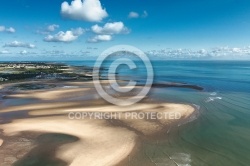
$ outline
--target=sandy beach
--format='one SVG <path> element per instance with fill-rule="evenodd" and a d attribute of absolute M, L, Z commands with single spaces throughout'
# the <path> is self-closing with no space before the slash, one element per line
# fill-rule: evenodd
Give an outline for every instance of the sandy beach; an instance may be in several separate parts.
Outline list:
<path fill-rule="evenodd" d="M 147 138 L 152 138 L 166 132 L 172 127 L 189 120 L 192 115 L 196 112 L 193 106 L 183 104 L 148 102 L 142 102 L 131 106 L 123 107 L 108 104 L 99 97 L 90 82 L 85 83 L 79 82 L 65 82 L 61 83 L 57 83 L 57 87 L 52 89 L 30 90 L 19 90 L 11 91 L 7 89 L 14 85 L 9 84 L 1 86 L 1 90 L 5 97 L 1 104 L 0 121 L 0 131 L 2 131 L 0 137 L 0 145 L 2 144 L 0 151 L 0 162 L 4 165 L 10 165 L 20 162 L 33 150 L 38 146 L 36 142 L 31 140 L 36 140 L 37 136 L 44 134 L 63 134 L 77 139 L 72 142 L 69 142 L 56 147 L 54 150 L 54 157 L 67 165 L 74 166 L 80 166 L 84 165 L 93 166 L 116 165 L 125 160 L 139 149 L 140 140 Z M 21 137 L 25 137 L 25 133 L 38 133 L 30 139 L 30 144 L 23 148 L 21 155 L 16 152 L 5 154 L 4 152 L 11 147 L 11 143 L 15 143 L 17 147 L 21 145 L 20 141 L 9 142 L 9 140 L 3 138 Z M 151 113 L 162 114 L 174 113 L 180 115 L 177 119 L 169 117 L 165 118 L 154 117 L 149 118 L 143 116 Z M 114 113 L 108 118 L 102 118 L 96 119 L 90 116 L 85 116 L 80 118 L 76 115 L 87 115 L 87 113 Z M 140 118 L 132 117 L 133 113 L 140 113 Z M 12 100 L 18 100 L 19 104 L 9 104 Z M 115 113 L 119 114 L 119 118 L 113 117 Z M 36 101 L 28 102 L 32 99 Z M 50 82 L 48 84 L 54 84 Z"/>

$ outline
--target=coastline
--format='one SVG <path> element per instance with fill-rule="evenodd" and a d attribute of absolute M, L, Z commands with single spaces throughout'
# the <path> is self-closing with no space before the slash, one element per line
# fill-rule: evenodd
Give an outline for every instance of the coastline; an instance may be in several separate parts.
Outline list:
<path fill-rule="evenodd" d="M 12 115 L 6 122 L 2 121 L 0 127 L 3 131 L 3 135 L 14 136 L 28 131 L 30 132 L 66 134 L 78 138 L 79 141 L 63 145 L 57 148 L 55 157 L 74 166 L 82 165 L 79 163 L 87 163 L 87 165 L 103 165 L 103 163 L 110 165 L 119 165 L 127 160 L 128 156 L 132 156 L 136 151 L 140 149 L 140 140 L 145 139 L 153 139 L 162 135 L 162 132 L 167 132 L 170 126 L 175 126 L 188 120 L 196 111 L 193 106 L 181 104 L 149 102 L 149 101 L 139 103 L 130 107 L 120 107 L 107 104 L 106 102 L 99 98 L 95 91 L 91 82 L 58 82 L 56 87 L 51 89 L 29 90 L 21 90 L 13 91 L 5 97 L 5 101 L 14 99 L 23 100 L 29 100 L 33 98 L 37 98 L 37 103 L 26 103 L 16 106 L 4 106 L 0 113 L 2 117 Z M 120 119 L 116 120 L 112 119 L 97 120 L 91 119 L 69 120 L 67 116 L 68 112 L 93 112 L 97 111 L 102 112 L 119 112 L 123 113 L 128 112 L 165 112 L 169 111 L 180 112 L 182 115 L 181 119 L 176 120 L 164 119 L 166 120 L 130 119 L 125 119 L 124 116 Z M 5 84 L 1 86 L 4 88 L 14 85 Z M 5 141 L 9 140 L 4 140 L 2 147 L 4 149 Z M 89 94 L 92 97 L 86 98 Z M 102 155 L 104 158 L 97 158 Z M 15 114 L 18 115 L 15 120 Z M 85 155 L 90 152 L 92 154 Z M 76 156 L 72 154 L 80 154 Z M 20 111 L 23 113 L 21 116 Z M 81 131 L 85 131 L 83 134 Z M 41 83 L 46 84 L 46 82 Z M 64 88 L 66 86 L 69 88 Z"/>

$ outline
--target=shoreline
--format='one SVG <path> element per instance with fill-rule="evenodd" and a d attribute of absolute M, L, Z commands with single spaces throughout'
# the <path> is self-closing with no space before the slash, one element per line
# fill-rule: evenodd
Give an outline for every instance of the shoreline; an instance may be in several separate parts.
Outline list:
<path fill-rule="evenodd" d="M 6 123 L 1 123 L 0 127 L 3 131 L 4 135 L 14 136 L 23 132 L 27 132 L 56 133 L 64 134 L 76 137 L 79 141 L 62 145 L 56 151 L 56 158 L 66 162 L 73 166 L 78 166 L 82 163 L 87 163 L 87 165 L 102 165 L 105 163 L 112 165 L 119 165 L 127 160 L 127 156 L 133 156 L 140 148 L 140 140 L 147 139 L 151 140 L 160 136 L 164 139 L 162 132 L 167 132 L 170 126 L 178 126 L 179 123 L 186 121 L 197 111 L 193 106 L 184 104 L 151 102 L 147 101 L 136 104 L 131 107 L 119 107 L 108 104 L 100 98 L 92 99 L 90 98 L 85 100 L 81 97 L 91 95 L 95 96 L 93 86 L 90 82 L 58 82 L 66 86 L 79 86 L 81 87 L 65 88 L 59 87 L 53 89 L 37 90 L 14 91 L 3 100 L 19 99 L 24 100 L 34 98 L 38 99 L 38 103 L 26 103 L 16 106 L 7 106 L 0 111 L 0 116 L 12 116 Z M 74 111 L 87 112 L 89 111 L 114 112 L 144 112 L 166 112 L 170 110 L 174 110 L 174 112 L 180 112 L 182 116 L 179 120 L 161 119 L 153 120 L 142 119 L 138 120 L 134 120 L 122 118 L 117 121 L 109 120 L 95 120 L 91 119 L 77 120 L 70 120 L 66 117 L 67 113 Z M 17 115 L 24 110 L 24 115 L 15 119 L 15 115 Z M 9 140 L 4 140 L 2 147 L 4 148 L 5 144 L 4 142 Z M 103 156 L 103 159 L 98 159 L 98 156 Z M 80 154 L 77 156 L 71 155 L 73 154 Z M 86 131 L 83 133 L 78 131 Z"/>

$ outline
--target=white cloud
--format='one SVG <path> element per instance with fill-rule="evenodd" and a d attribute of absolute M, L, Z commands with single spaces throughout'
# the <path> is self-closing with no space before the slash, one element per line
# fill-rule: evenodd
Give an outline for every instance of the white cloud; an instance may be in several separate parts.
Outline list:
<path fill-rule="evenodd" d="M 43 41 L 50 42 L 71 42 L 77 39 L 78 37 L 79 36 L 75 36 L 72 31 L 67 31 L 65 32 L 61 31 L 59 32 L 53 36 L 54 35 L 49 35 L 43 39 L 45 40 Z"/>
<path fill-rule="evenodd" d="M 99 22 L 101 21 L 108 16 L 106 9 L 103 9 L 100 1 L 98 0 L 73 0 L 70 5 L 67 1 L 66 3 L 66 1 L 61 4 L 61 13 L 63 17 L 75 20 L 81 20 L 93 22 Z"/>
<path fill-rule="evenodd" d="M 70 30 L 72 31 L 74 35 L 79 36 L 85 33 L 85 30 L 83 28 L 79 27 L 80 28 L 72 29 Z"/>
<path fill-rule="evenodd" d="M 142 11 L 144 12 L 140 15 L 139 13 L 132 11 L 128 14 L 128 18 L 132 19 L 135 18 L 140 18 L 138 17 L 146 18 L 148 15 L 147 11 Z"/>
<path fill-rule="evenodd" d="M 7 28 L 4 26 L 0 26 L 0 32 L 14 33 L 17 31 L 12 27 Z"/>
<path fill-rule="evenodd" d="M 77 39 L 81 35 L 85 32 L 85 30 L 81 28 L 75 28 L 77 29 L 72 29 L 68 31 L 65 32 L 61 31 L 54 35 L 49 35 L 44 38 L 44 41 L 49 42 L 71 42 Z"/>
<path fill-rule="evenodd" d="M 0 32 L 6 31 L 5 30 L 5 26 L 0 26 Z"/>
<path fill-rule="evenodd" d="M 112 36 L 110 35 L 97 35 L 92 38 L 88 39 L 88 42 L 93 43 L 101 42 L 104 41 L 108 41 L 112 40 Z"/>
<path fill-rule="evenodd" d="M 0 50 L 0 54 L 9 54 L 11 53 L 7 50 L 2 50 L 1 52 Z"/>
<path fill-rule="evenodd" d="M 54 24 L 47 26 L 47 29 L 46 30 L 50 32 L 52 32 L 59 28 L 60 26 L 56 24 Z"/>
<path fill-rule="evenodd" d="M 15 33 L 16 30 L 12 27 L 8 28 L 4 31 L 11 33 Z"/>
<path fill-rule="evenodd" d="M 33 44 L 20 42 L 18 41 L 14 41 L 10 43 L 7 43 L 3 46 L 6 47 L 18 47 L 31 48 L 29 49 L 34 48 L 35 48 L 35 45 Z"/>
<path fill-rule="evenodd" d="M 128 18 L 138 18 L 139 16 L 140 15 L 136 12 L 131 11 L 128 16 Z"/>
<path fill-rule="evenodd" d="M 202 49 L 197 52 L 201 54 L 206 54 L 208 52 L 204 49 Z"/>
<path fill-rule="evenodd" d="M 129 32 L 128 28 L 124 26 L 123 22 L 115 22 L 113 23 L 107 23 L 102 27 L 98 26 L 100 25 L 95 25 L 91 27 L 92 31 L 97 34 L 109 34 L 107 35 L 119 34 L 123 33 L 124 34 L 129 33 Z"/>
<path fill-rule="evenodd" d="M 25 50 L 24 50 L 19 53 L 21 54 L 25 54 L 29 53 Z"/>

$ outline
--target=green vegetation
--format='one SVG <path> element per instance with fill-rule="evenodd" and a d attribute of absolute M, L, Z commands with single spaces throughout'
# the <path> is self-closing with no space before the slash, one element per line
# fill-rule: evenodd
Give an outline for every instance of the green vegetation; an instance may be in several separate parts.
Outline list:
<path fill-rule="evenodd" d="M 78 79 L 83 80 L 91 80 L 92 78 L 92 68 L 88 67 L 74 67 L 63 65 L 65 64 L 34 62 L 19 62 L 17 63 L 13 62 L 9 62 L 7 63 L 0 63 L 0 83 L 12 82 L 29 79 L 48 79 L 69 80 L 74 80 Z"/>

